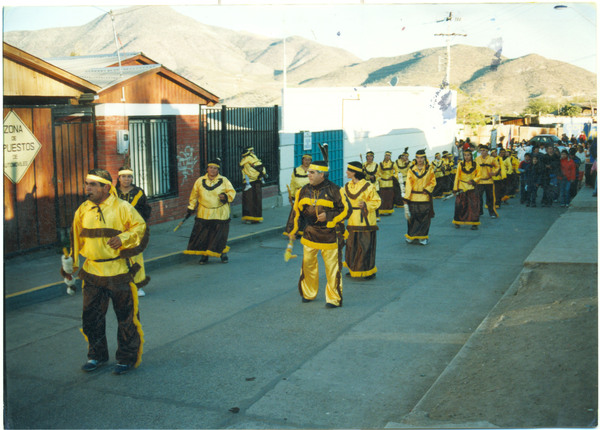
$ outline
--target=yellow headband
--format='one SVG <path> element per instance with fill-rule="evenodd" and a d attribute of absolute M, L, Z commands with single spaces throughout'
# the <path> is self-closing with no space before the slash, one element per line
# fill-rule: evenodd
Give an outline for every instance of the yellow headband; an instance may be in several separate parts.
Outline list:
<path fill-rule="evenodd" d="M 115 196 L 117 196 L 117 192 L 116 189 L 112 183 L 112 182 L 106 179 L 96 175 L 88 174 L 86 178 L 88 180 L 90 180 L 98 182 L 106 185 L 110 185 L 111 188 L 109 192 Z"/>
<path fill-rule="evenodd" d="M 310 164 L 309 167 L 309 169 L 322 172 L 328 172 L 328 168 L 327 166 L 323 166 L 312 164 Z"/>
<path fill-rule="evenodd" d="M 208 163 L 208 166 L 212 166 L 215 167 L 220 168 L 220 165 L 219 165 L 215 163 Z"/>
<path fill-rule="evenodd" d="M 348 164 L 347 167 L 348 170 L 350 170 L 358 172 L 362 172 L 363 171 L 362 168 L 360 168 L 350 164 Z"/>
<path fill-rule="evenodd" d="M 124 170 L 120 170 L 118 174 L 119 176 L 124 175 L 129 175 L 133 176 L 133 171 L 131 170 L 126 169 Z"/>

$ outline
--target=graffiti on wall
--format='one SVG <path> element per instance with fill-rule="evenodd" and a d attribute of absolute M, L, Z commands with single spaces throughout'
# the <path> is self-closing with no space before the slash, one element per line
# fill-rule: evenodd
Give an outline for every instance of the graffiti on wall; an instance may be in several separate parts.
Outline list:
<path fill-rule="evenodd" d="M 195 180 L 194 173 L 194 167 L 199 161 L 197 156 L 194 156 L 194 152 L 191 146 L 187 145 L 184 150 L 179 152 L 177 159 L 178 159 L 178 170 L 183 176 L 182 185 L 185 184 L 189 177 Z"/>

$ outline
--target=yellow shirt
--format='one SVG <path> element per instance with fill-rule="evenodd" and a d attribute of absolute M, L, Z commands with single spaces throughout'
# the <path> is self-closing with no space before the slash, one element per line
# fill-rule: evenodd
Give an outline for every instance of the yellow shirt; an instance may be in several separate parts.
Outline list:
<path fill-rule="evenodd" d="M 379 183 L 379 188 L 389 188 L 393 187 L 393 177 L 397 175 L 394 163 L 395 162 L 383 160 L 379 165 L 377 172 L 377 179 Z"/>
<path fill-rule="evenodd" d="M 352 181 L 348 182 L 341 190 L 342 195 L 347 196 L 353 209 L 349 219 L 348 220 L 348 226 L 367 226 L 367 220 L 369 226 L 376 226 L 376 210 L 381 206 L 381 199 L 374 186 L 374 185 L 364 179 L 360 179 L 356 184 Z M 363 215 L 361 217 L 360 202 L 365 202 L 368 214 L 365 222 Z"/>
<path fill-rule="evenodd" d="M 431 163 L 434 169 L 434 172 L 436 179 L 444 176 L 444 173 L 442 169 L 444 164 L 444 160 L 440 159 L 433 159 Z"/>
<path fill-rule="evenodd" d="M 405 162 L 400 159 L 397 159 L 394 164 L 397 172 L 402 175 L 402 182 L 405 183 L 406 181 L 407 172 L 409 168 L 409 162 Z"/>
<path fill-rule="evenodd" d="M 235 197 L 236 193 L 232 185 L 228 179 L 218 174 L 213 180 L 210 180 L 207 174 L 198 179 L 195 183 L 189 198 L 189 202 L 188 209 L 194 210 L 197 205 L 197 217 L 206 220 L 226 220 L 230 218 L 230 206 L 228 203 L 231 203 Z M 228 204 L 221 202 L 219 196 L 223 192 L 227 197 Z"/>
<path fill-rule="evenodd" d="M 297 166 L 294 170 L 292 174 L 289 189 L 290 197 L 294 198 L 297 191 L 305 185 L 309 183 L 307 171 L 306 172 L 302 166 Z"/>
<path fill-rule="evenodd" d="M 405 191 L 405 199 L 414 202 L 426 202 L 430 201 L 429 193 L 433 192 L 436 184 L 436 181 L 433 167 L 426 163 L 420 170 L 416 164 L 408 170 Z"/>
<path fill-rule="evenodd" d="M 489 155 L 484 159 L 480 154 L 476 159 L 476 163 L 480 166 L 480 184 L 493 184 L 492 173 L 496 172 L 500 167 L 497 160 L 493 157 Z"/>
<path fill-rule="evenodd" d="M 247 176 L 251 182 L 258 180 L 260 176 L 266 174 L 266 170 L 262 164 L 260 160 L 254 153 L 250 153 L 242 158 L 240 163 L 240 167 L 242 167 L 242 174 L 245 182 L 245 176 Z"/>
<path fill-rule="evenodd" d="M 108 277 L 128 273 L 129 269 L 124 258 L 119 258 L 121 251 L 134 248 L 140 244 L 146 230 L 146 223 L 136 209 L 129 203 L 112 195 L 98 205 L 88 200 L 81 204 L 75 213 L 72 227 L 73 247 L 72 252 L 74 269 L 79 267 L 79 254 L 86 258 L 82 270 L 90 274 L 103 277 Z M 107 245 L 107 241 L 114 236 L 119 236 L 123 246 L 116 250 Z"/>
<path fill-rule="evenodd" d="M 506 178 L 506 164 L 505 164 L 503 159 L 499 156 L 497 156 L 496 159 L 497 163 L 500 168 L 500 171 L 498 175 L 493 176 L 493 181 L 498 181 Z"/>
<path fill-rule="evenodd" d="M 481 168 L 476 163 L 463 161 L 458 163 L 457 172 L 455 178 L 453 189 L 455 191 L 467 191 L 472 190 L 476 187 L 470 183 L 471 179 L 476 185 L 480 179 Z"/>

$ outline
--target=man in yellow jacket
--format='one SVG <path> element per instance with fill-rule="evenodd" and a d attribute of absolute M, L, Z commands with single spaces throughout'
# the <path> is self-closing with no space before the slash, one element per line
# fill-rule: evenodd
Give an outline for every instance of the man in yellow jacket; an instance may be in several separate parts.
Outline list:
<path fill-rule="evenodd" d="M 304 218 L 305 228 L 301 241 L 304 247 L 301 275 L 298 284 L 299 291 L 302 298 L 302 302 L 307 303 L 315 300 L 318 293 L 319 286 L 318 253 L 321 253 L 325 266 L 327 282 L 326 291 L 326 308 L 339 308 L 343 305 L 342 284 L 342 251 L 344 244 L 344 221 L 349 217 L 352 210 L 348 199 L 340 194 L 340 187 L 328 180 L 328 166 L 326 161 L 314 161 L 310 166 L 308 172 L 310 182 L 296 193 L 294 208 L 295 215 L 293 228 L 289 235 L 290 240 L 294 240 L 299 226 L 298 221 L 300 217 Z"/>
<path fill-rule="evenodd" d="M 487 208 L 491 218 L 497 218 L 498 214 L 496 210 L 496 204 L 494 182 L 493 177 L 501 173 L 501 169 L 497 159 L 489 155 L 489 146 L 481 144 L 478 147 L 479 154 L 476 159 L 476 162 L 480 168 L 480 179 L 478 185 L 478 189 L 480 197 L 480 215 L 483 215 L 483 195 L 485 194 Z"/>
<path fill-rule="evenodd" d="M 92 372 L 108 361 L 109 357 L 105 328 L 106 324 L 105 319 L 109 300 L 112 300 L 118 324 L 117 347 L 116 355 L 117 363 L 113 372 L 119 376 L 140 365 L 143 348 L 143 331 L 139 320 L 138 297 L 137 287 L 133 280 L 139 266 L 132 261 L 132 257 L 142 252 L 145 245 L 144 240 L 146 224 L 141 216 L 130 203 L 118 198 L 110 173 L 101 169 L 91 169 L 85 179 L 85 192 L 88 199 L 80 205 L 74 215 L 72 228 L 71 255 L 63 260 L 62 274 L 67 279 L 72 279 L 79 266 L 79 255 L 85 257 L 85 261 L 78 274 L 83 283 L 82 331 L 88 342 L 88 361 L 81 367 L 84 372 Z"/>

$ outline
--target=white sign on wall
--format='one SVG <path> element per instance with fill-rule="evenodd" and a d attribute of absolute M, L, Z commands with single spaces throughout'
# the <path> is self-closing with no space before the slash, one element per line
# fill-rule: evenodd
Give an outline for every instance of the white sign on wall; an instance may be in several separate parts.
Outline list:
<path fill-rule="evenodd" d="M 5 118 L 3 123 L 4 137 L 3 145 L 4 151 L 4 173 L 13 183 L 17 184 L 22 178 L 35 158 L 41 148 L 41 144 L 29 129 L 18 116 L 14 111 L 10 111 Z"/>
<path fill-rule="evenodd" d="M 310 151 L 312 148 L 312 132 L 310 131 L 304 131 L 303 134 L 303 146 L 305 151 Z"/>

